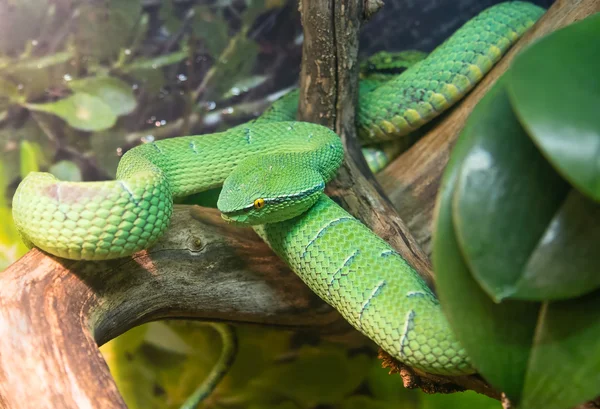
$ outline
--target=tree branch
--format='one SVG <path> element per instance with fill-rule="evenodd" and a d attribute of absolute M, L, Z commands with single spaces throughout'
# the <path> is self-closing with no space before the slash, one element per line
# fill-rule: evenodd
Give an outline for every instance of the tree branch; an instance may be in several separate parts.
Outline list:
<path fill-rule="evenodd" d="M 4 408 L 125 408 L 97 346 L 140 323 L 165 318 L 190 318 L 311 329 L 330 334 L 344 334 L 351 329 L 337 313 L 312 294 L 250 230 L 234 229 L 224 224 L 215 211 L 181 206 L 176 209 L 172 225 L 166 236 L 154 247 L 130 258 L 101 263 L 89 263 L 60 260 L 36 250 L 31 251 L 0 276 L 0 406 Z M 379 178 L 397 207 L 426 244 L 430 235 L 431 211 L 440 176 L 453 143 L 471 109 L 496 78 L 506 69 L 508 62 L 504 60 L 443 122 L 398 160 Z M 386 202 L 358 171 L 353 161 L 348 161 L 338 182 L 344 181 L 341 187 L 332 190 L 345 205 L 387 239 L 394 238 L 396 248 L 408 247 L 402 254 L 410 256 L 412 244 L 402 244 L 403 227 L 388 227 L 387 217 L 394 212 L 387 210 Z M 520 47 L 541 35 L 598 11 L 598 0 L 558 0 L 538 24 L 509 54 L 509 60 Z M 346 101 L 354 101 L 354 91 L 346 93 L 339 84 L 351 86 L 353 73 L 345 79 L 337 79 L 334 97 L 335 116 L 328 117 L 329 124 L 341 133 L 348 148 L 352 149 L 353 131 L 350 108 Z M 360 19 L 360 4 L 340 0 L 330 12 L 352 20 L 335 25 L 332 30 L 339 42 L 346 34 L 345 29 L 355 32 L 355 18 Z M 399 367 L 406 386 L 436 385 L 434 391 L 442 391 L 442 380 Z M 459 388 L 479 390 L 475 384 L 462 383 L 461 379 L 447 378 L 452 390 Z M 355 61 L 352 50 L 338 51 L 334 47 L 335 61 Z M 345 76 L 345 69 L 354 70 L 354 65 L 338 65 L 333 75 L 337 77 Z M 427 259 L 414 249 L 413 260 L 421 261 L 421 270 L 427 270 Z M 474 382 L 478 377 L 466 377 Z"/>
<path fill-rule="evenodd" d="M 153 248 L 128 258 L 104 262 L 79 262 L 60 259 L 36 250 L 30 252 L 0 275 L 0 406 L 4 408 L 121 408 L 125 406 L 97 347 L 140 323 L 167 318 L 189 318 L 216 321 L 240 322 L 288 328 L 317 330 L 322 333 L 341 335 L 354 332 L 338 313 L 320 300 L 270 250 L 251 229 L 240 229 L 226 225 L 215 210 L 177 205 L 171 227 L 164 238 Z"/>

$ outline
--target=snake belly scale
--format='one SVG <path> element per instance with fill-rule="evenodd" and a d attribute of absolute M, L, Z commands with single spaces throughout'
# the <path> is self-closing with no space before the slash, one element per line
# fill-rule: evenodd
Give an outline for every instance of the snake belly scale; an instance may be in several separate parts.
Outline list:
<path fill-rule="evenodd" d="M 268 115 L 287 110 L 287 117 L 293 117 L 296 104 L 288 98 L 281 101 L 261 119 L 216 134 L 175 138 L 142 145 L 127 152 L 119 164 L 116 181 L 101 182 L 63 182 L 46 173 L 32 173 L 21 182 L 13 200 L 13 217 L 24 241 L 60 257 L 74 259 L 101 260 L 128 256 L 153 244 L 167 228 L 172 210 L 173 199 L 223 185 L 218 205 L 226 220 L 253 225 L 257 232 L 321 298 L 333 306 L 355 327 L 400 361 L 430 373 L 457 375 L 475 372 L 464 350 L 455 339 L 436 298 L 412 267 L 385 242 L 322 193 L 324 185 L 333 178 L 343 158 L 343 149 L 337 134 L 319 125 L 296 122 L 275 122 Z M 503 54 L 543 13 L 543 9 L 526 2 L 508 2 L 491 7 L 470 21 L 426 58 L 416 63 L 396 78 L 360 96 L 357 128 L 365 144 L 401 137 L 437 116 L 469 91 Z"/>

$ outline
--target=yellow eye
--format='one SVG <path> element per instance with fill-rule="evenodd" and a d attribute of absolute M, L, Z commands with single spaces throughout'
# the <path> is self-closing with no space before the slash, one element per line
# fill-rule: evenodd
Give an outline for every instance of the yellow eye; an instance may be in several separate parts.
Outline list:
<path fill-rule="evenodd" d="M 265 206 L 265 202 L 264 199 L 260 198 L 258 199 L 256 199 L 253 204 L 255 209 L 260 209 L 264 207 Z"/>

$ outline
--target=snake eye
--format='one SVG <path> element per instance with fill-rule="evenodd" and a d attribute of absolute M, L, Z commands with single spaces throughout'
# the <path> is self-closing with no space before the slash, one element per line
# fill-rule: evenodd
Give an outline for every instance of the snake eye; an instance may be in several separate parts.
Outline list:
<path fill-rule="evenodd" d="M 260 209 L 264 207 L 265 206 L 265 202 L 264 199 L 260 198 L 258 199 L 256 199 L 253 204 L 255 209 Z"/>

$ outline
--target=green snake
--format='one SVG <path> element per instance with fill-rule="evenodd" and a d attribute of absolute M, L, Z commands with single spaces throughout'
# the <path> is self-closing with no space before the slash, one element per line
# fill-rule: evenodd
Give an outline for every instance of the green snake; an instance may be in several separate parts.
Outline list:
<path fill-rule="evenodd" d="M 100 182 L 63 182 L 46 173 L 32 173 L 21 182 L 13 199 L 13 217 L 24 241 L 57 256 L 70 259 L 103 260 L 128 256 L 153 245 L 168 226 L 174 199 L 223 185 L 218 206 L 225 220 L 251 225 L 268 244 L 320 297 L 338 310 L 346 320 L 398 360 L 418 369 L 435 374 L 457 375 L 475 372 L 464 349 L 457 342 L 443 314 L 437 299 L 413 268 L 383 240 L 341 208 L 323 193 L 326 183 L 332 179 L 343 159 L 343 147 L 338 136 L 327 128 L 315 124 L 278 120 L 294 118 L 297 102 L 293 94 L 279 101 L 259 119 L 221 133 L 181 137 L 141 145 L 127 152 L 119 163 L 116 180 Z M 506 50 L 541 16 L 544 10 L 527 2 L 509 2 L 491 7 L 468 22 L 427 57 L 384 84 L 360 91 L 357 128 L 364 144 L 390 140 L 410 134 L 448 108 L 469 91 L 501 57 Z"/>

